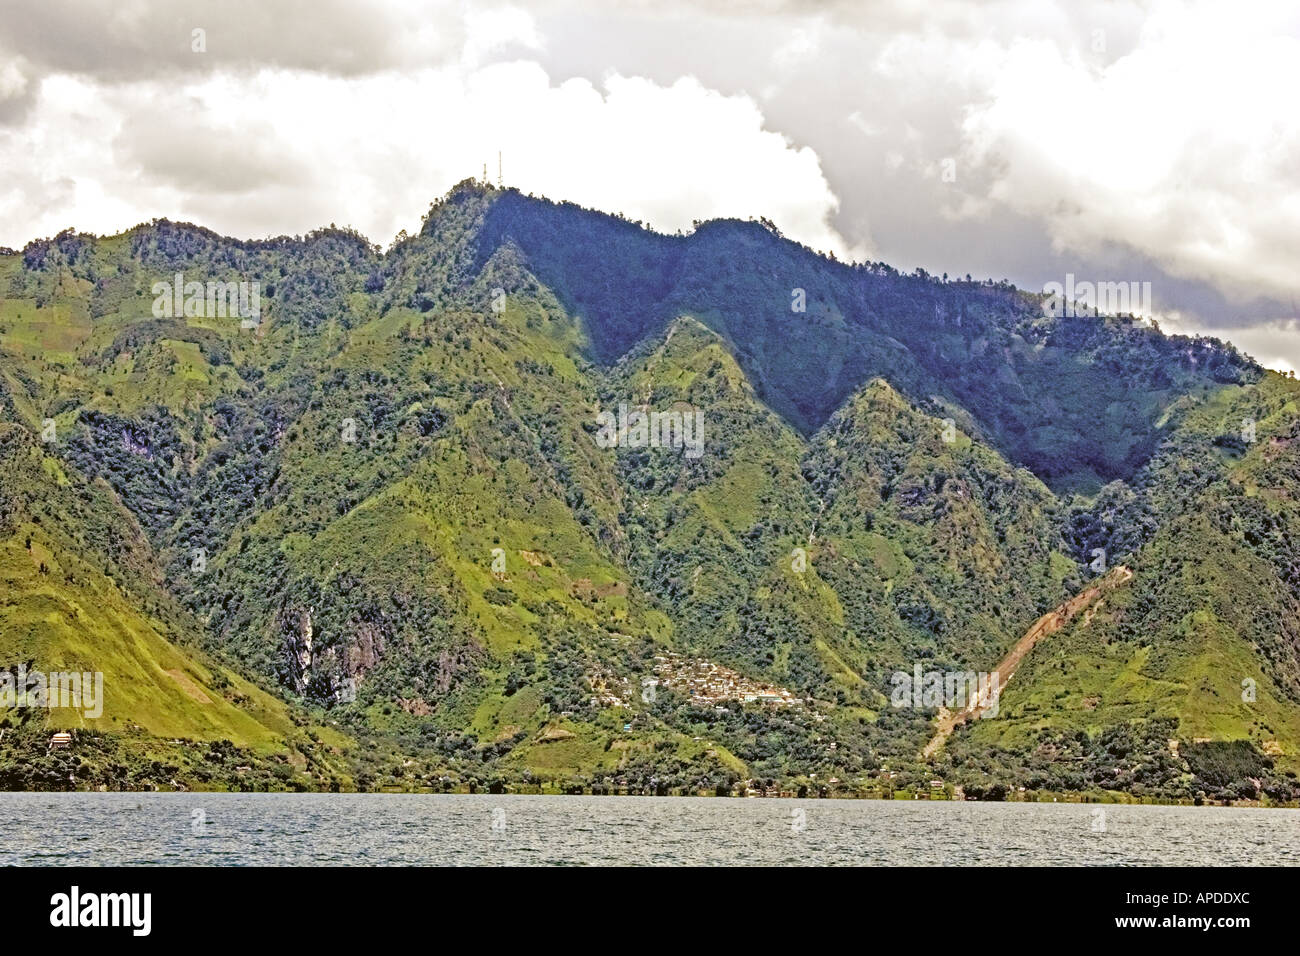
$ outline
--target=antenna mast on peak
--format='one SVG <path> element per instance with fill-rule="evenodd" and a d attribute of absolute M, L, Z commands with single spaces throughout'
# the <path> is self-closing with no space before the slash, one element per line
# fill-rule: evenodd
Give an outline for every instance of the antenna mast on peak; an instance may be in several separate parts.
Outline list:
<path fill-rule="evenodd" d="M 498 189 L 503 188 L 502 165 L 502 154 L 500 150 L 498 153 Z"/>

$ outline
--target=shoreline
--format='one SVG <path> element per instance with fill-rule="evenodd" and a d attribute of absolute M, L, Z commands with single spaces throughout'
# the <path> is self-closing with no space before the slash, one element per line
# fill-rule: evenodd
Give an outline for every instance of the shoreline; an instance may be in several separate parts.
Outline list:
<path fill-rule="evenodd" d="M 992 804 L 1054 804 L 1110 806 L 1159 806 L 1268 809 L 1300 809 L 1300 801 L 1287 802 L 1251 800 L 1221 801 L 1140 797 L 1118 792 L 1098 792 L 1078 793 L 1038 792 L 1029 797 L 1018 794 L 1002 800 L 980 800 L 968 797 L 923 795 L 924 791 L 897 790 L 892 795 L 866 792 L 807 793 L 801 795 L 792 791 L 769 793 L 720 794 L 707 791 L 659 793 L 637 790 L 597 791 L 532 786 L 495 790 L 461 787 L 442 790 L 429 788 L 357 790 L 271 790 L 215 788 L 211 789 L 167 788 L 112 790 L 105 788 L 84 788 L 61 790 L 0 790 L 0 794 L 25 794 L 48 796 L 68 794 L 206 794 L 424 796 L 432 795 L 493 797 L 498 796 L 596 797 L 614 799 L 636 797 L 663 799 L 704 798 L 720 800 L 756 800 L 930 802 Z"/>

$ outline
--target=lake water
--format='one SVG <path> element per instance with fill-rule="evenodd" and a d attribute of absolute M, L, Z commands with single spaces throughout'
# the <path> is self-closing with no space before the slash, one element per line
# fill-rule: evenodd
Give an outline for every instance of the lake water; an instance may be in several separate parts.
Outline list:
<path fill-rule="evenodd" d="M 780 865 L 1149 865 L 1300 865 L 1300 810 L 1107 805 L 838 800 L 453 795 L 0 793 L 0 865 L 403 865 L 759 864 Z"/>

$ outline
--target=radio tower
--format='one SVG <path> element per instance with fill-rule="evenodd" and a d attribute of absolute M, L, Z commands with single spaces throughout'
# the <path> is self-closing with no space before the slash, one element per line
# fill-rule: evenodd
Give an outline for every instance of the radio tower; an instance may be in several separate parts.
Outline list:
<path fill-rule="evenodd" d="M 499 189 L 503 188 L 502 167 L 502 154 L 499 150 L 498 155 L 498 187 Z"/>
<path fill-rule="evenodd" d="M 487 173 L 487 165 L 485 162 L 483 166 L 482 182 L 485 186 L 489 184 Z"/>

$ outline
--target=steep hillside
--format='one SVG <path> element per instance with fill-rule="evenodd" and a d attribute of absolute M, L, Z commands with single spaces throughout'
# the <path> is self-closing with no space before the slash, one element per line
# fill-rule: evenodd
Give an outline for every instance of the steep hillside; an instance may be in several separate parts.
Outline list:
<path fill-rule="evenodd" d="M 1195 749 L 1232 741 L 1251 772 L 1203 789 L 1249 797 L 1259 785 L 1286 793 L 1300 764 L 1300 711 L 1297 707 L 1298 601 L 1295 459 L 1297 385 L 1271 375 L 1255 388 L 1225 390 L 1189 414 L 1184 426 L 1143 473 L 1137 487 L 1141 501 L 1108 516 L 1110 536 L 1144 541 L 1131 552 L 1135 580 L 1036 653 L 1003 698 L 1001 720 L 973 722 L 960 759 L 983 762 L 991 746 L 1003 746 L 1013 753 L 1054 754 L 1081 733 L 1095 736 L 1108 728 L 1165 723 L 1169 747 L 1177 753 L 1180 739 Z M 1122 789 L 1155 789 L 1185 775 L 1186 769 L 1175 765 L 1162 774 L 1112 761 L 1091 783 Z M 1049 775 L 1078 769 L 1048 760 L 1035 769 Z M 1255 427 L 1255 441 L 1242 439 L 1243 422 Z"/>
<path fill-rule="evenodd" d="M 118 785 L 172 786 L 180 776 L 194 786 L 318 787 L 347 777 L 346 738 L 323 728 L 311 729 L 281 701 L 193 646 L 199 628 L 166 590 L 139 526 L 102 483 L 87 480 L 47 455 L 24 428 L 0 422 L 0 462 L 6 479 L 0 497 L 0 579 L 5 597 L 0 606 L 3 665 L 12 689 L 47 695 L 35 707 L 9 706 L 3 723 L 12 728 L 0 740 L 0 780 L 13 787 L 82 785 L 106 780 Z M 70 762 L 45 752 L 50 730 L 74 731 L 81 745 L 79 758 Z M 86 678 L 75 697 L 58 694 L 54 674 L 76 674 Z"/>
<path fill-rule="evenodd" d="M 247 243 L 161 220 L 106 239 L 69 232 L 0 258 L 0 394 L 6 453 L 3 658 L 104 673 L 105 715 L 84 728 L 102 746 L 163 747 L 202 755 L 213 740 L 282 768 L 260 778 L 251 756 L 208 784 L 412 789 L 515 786 L 727 792 L 744 786 L 866 789 L 914 786 L 938 774 L 983 796 L 1019 786 L 1290 799 L 1300 738 L 1300 645 L 1294 627 L 1300 568 L 1292 551 L 1296 386 L 1218 342 L 1171 337 L 1129 317 L 1047 318 L 1039 298 L 1007 286 L 838 263 L 785 240 L 767 223 L 707 222 L 687 236 L 662 236 L 616 217 L 465 182 L 432 206 L 421 231 L 382 251 L 345 229 Z M 1122 560 L 1134 580 L 1024 656 L 997 718 L 963 724 L 933 760 L 922 757 L 941 702 L 897 703 L 898 674 L 990 670 L 1037 618 Z M 62 717 L 25 710 L 2 717 L 31 752 Z M 208 283 L 232 282 L 256 309 L 214 308 Z M 202 785 L 203 759 L 180 763 L 159 785 Z M 1158 771 L 1135 773 L 1111 745 L 1130 738 Z M 91 759 L 82 780 L 124 784 Z"/>
<path fill-rule="evenodd" d="M 732 221 L 707 222 L 687 237 L 658 236 L 616 218 L 596 215 L 567 204 L 556 206 L 508 191 L 492 194 L 478 233 L 476 260 L 487 261 L 488 251 L 510 247 L 586 326 L 596 358 L 609 362 L 682 313 L 695 316 L 726 338 L 760 397 L 807 436 L 821 426 L 858 388 L 875 377 L 883 378 L 914 400 L 964 408 L 978 434 L 1058 489 L 1092 490 L 1108 480 L 1131 477 L 1154 451 L 1178 396 L 1201 385 L 1259 381 L 1259 366 L 1220 342 L 1167 336 L 1128 317 L 1047 317 L 1040 297 L 997 283 L 900 274 L 882 262 L 845 266 L 785 240 L 768 224 Z M 486 200 L 462 190 L 443 205 L 472 205 Z M 435 207 L 424 234 L 439 233 L 444 207 Z"/>

